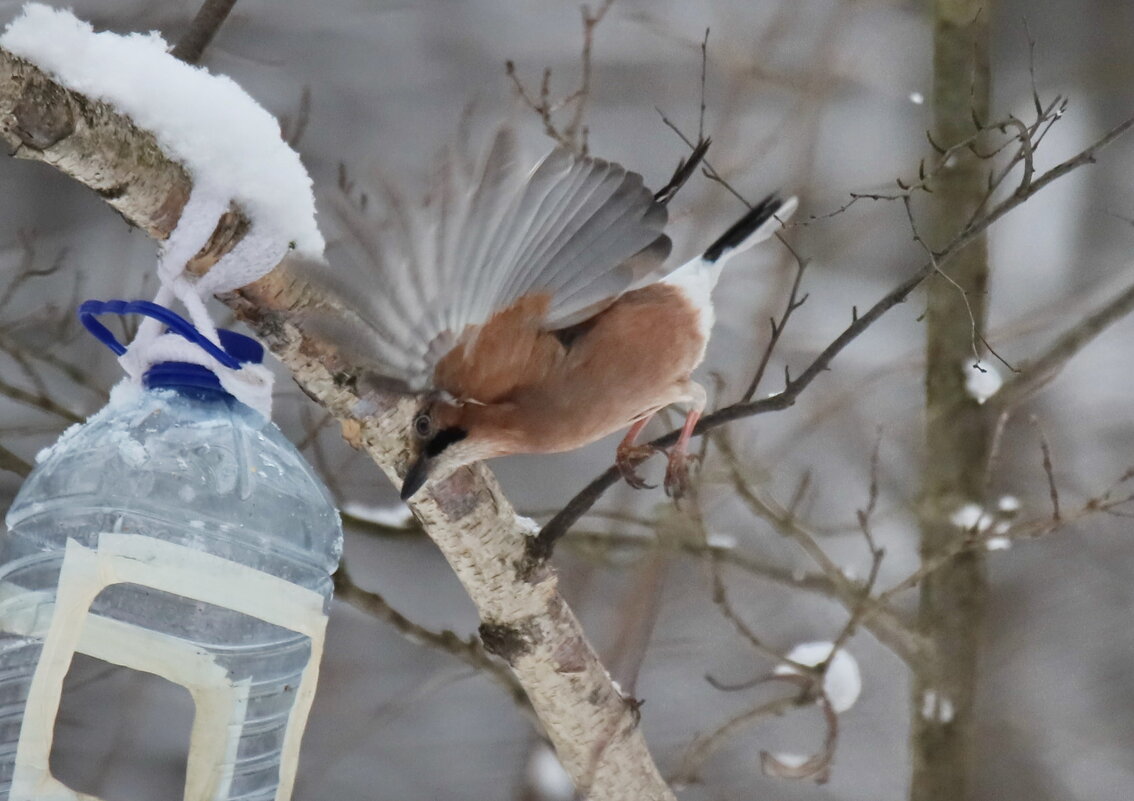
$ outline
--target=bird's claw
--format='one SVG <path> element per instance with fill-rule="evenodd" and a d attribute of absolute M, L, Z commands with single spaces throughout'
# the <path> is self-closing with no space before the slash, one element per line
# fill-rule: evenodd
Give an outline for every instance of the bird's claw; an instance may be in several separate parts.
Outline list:
<path fill-rule="evenodd" d="M 657 486 L 644 481 L 637 473 L 635 468 L 655 453 L 657 449 L 649 445 L 634 445 L 627 447 L 619 447 L 616 456 L 616 465 L 627 484 L 636 489 L 652 489 Z"/>
<path fill-rule="evenodd" d="M 666 495 L 677 501 L 683 497 L 689 486 L 689 465 L 694 462 L 700 463 L 700 455 L 686 453 L 675 448 L 670 452 L 664 480 L 664 487 Z"/>

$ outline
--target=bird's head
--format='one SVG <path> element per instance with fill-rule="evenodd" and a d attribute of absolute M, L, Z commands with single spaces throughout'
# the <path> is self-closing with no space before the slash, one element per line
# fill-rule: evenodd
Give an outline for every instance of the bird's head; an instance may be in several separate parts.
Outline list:
<path fill-rule="evenodd" d="M 409 500 L 428 480 L 443 478 L 460 467 L 494 455 L 491 448 L 476 435 L 475 416 L 469 414 L 469 404 L 434 396 L 429 398 L 419 407 L 412 424 L 416 451 L 404 479 L 400 494 L 403 500 Z"/>

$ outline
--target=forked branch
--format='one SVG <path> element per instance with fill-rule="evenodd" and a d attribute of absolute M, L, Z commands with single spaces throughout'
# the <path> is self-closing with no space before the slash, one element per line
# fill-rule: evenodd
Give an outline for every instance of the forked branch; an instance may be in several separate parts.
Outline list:
<path fill-rule="evenodd" d="M 826 371 L 841 352 L 893 307 L 905 301 L 918 286 L 990 226 L 1062 177 L 1081 167 L 1094 162 L 1099 152 L 1134 127 L 1134 118 L 1130 118 L 1115 127 L 1091 145 L 1030 181 L 1024 190 L 1016 192 L 991 206 L 987 211 L 971 221 L 929 260 L 881 298 L 864 313 L 855 315 L 851 323 L 815 357 L 800 375 L 787 381 L 780 393 L 754 401 L 741 401 L 724 407 L 702 418 L 694 432 L 700 435 L 735 420 L 790 408 L 802 392 L 821 374 Z M 557 540 L 621 478 L 620 470 L 612 466 L 594 479 L 567 503 L 565 507 L 543 527 L 528 549 L 528 558 L 533 563 L 540 563 L 549 557 Z M 667 448 L 676 442 L 681 431 L 674 430 L 648 443 L 655 448 Z"/>

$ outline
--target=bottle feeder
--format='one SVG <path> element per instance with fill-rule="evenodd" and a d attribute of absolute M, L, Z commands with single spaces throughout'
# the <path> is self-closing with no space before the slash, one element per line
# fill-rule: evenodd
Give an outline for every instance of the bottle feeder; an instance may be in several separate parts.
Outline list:
<path fill-rule="evenodd" d="M 187 689 L 195 703 L 184 795 L 186 801 L 290 798 L 300 740 L 313 698 L 342 535 L 338 515 L 323 484 L 271 420 L 227 394 L 212 371 L 195 363 L 163 362 L 148 369 L 142 386 L 119 384 L 105 409 L 67 432 L 39 460 L 7 513 L 8 532 L 0 539 L 0 801 L 98 801 L 61 783 L 48 768 L 64 678 L 76 653 L 162 677 Z M 261 361 L 262 347 L 252 339 L 221 330 L 219 347 L 174 313 L 149 302 L 86 302 L 79 311 L 85 325 L 120 355 L 126 350 L 94 317 L 100 313 L 141 314 L 155 318 L 230 369 Z"/>

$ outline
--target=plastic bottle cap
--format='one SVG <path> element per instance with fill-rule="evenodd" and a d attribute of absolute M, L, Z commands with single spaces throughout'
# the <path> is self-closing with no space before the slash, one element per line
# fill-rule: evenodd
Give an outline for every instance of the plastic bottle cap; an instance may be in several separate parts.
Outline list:
<path fill-rule="evenodd" d="M 120 356 L 128 350 L 107 328 L 95 319 L 96 315 L 107 314 L 125 315 L 138 314 L 156 319 L 165 324 L 168 330 L 197 345 L 224 366 L 231 369 L 239 369 L 242 364 L 258 364 L 263 361 L 264 347 L 253 338 L 225 329 L 218 329 L 220 347 L 201 334 L 191 323 L 167 308 L 149 301 L 89 300 L 81 304 L 78 311 L 80 320 L 89 332 Z M 219 395 L 233 397 L 222 388 L 216 375 L 206 366 L 187 362 L 169 361 L 154 364 L 143 376 L 143 385 L 148 388 L 170 388 L 189 392 L 200 397 Z"/>

